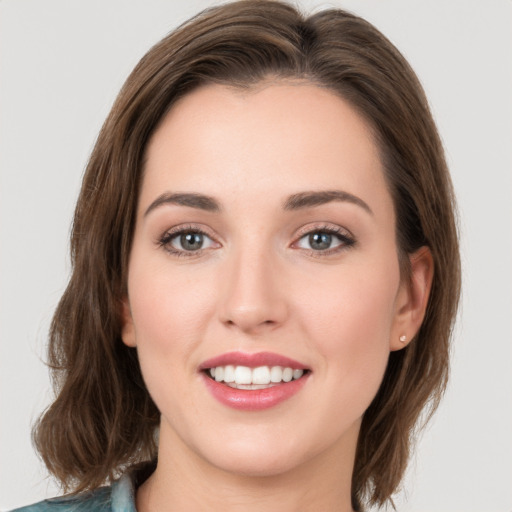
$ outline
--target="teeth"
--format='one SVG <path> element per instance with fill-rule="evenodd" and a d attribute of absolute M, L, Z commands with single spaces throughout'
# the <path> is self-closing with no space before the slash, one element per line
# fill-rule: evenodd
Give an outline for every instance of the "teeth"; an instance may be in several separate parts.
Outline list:
<path fill-rule="evenodd" d="M 287 382 L 301 378 L 305 370 L 287 367 L 275 366 L 271 367 L 265 366 L 254 368 L 243 366 L 226 365 L 225 367 L 221 366 L 209 369 L 209 375 L 218 382 L 224 382 L 233 386 L 231 387 L 243 387 L 247 386 L 248 389 L 258 389 L 258 386 L 270 386 L 282 382 Z"/>
<path fill-rule="evenodd" d="M 270 384 L 270 371 L 268 367 L 266 366 L 261 366 L 263 367 L 258 367 L 253 369 L 252 372 L 252 383 L 255 384 Z"/>
<path fill-rule="evenodd" d="M 303 370 L 299 369 L 294 369 L 293 372 L 293 379 L 295 380 L 299 378 L 303 375 Z"/>
<path fill-rule="evenodd" d="M 235 369 L 235 383 L 238 384 L 251 384 L 252 382 L 252 372 L 251 368 L 243 366 L 237 366 Z M 220 367 L 216 367 L 216 372 L 217 372 Z"/>
<path fill-rule="evenodd" d="M 224 382 L 228 383 L 235 382 L 235 367 L 232 365 L 227 365 L 224 369 Z"/>
<path fill-rule="evenodd" d="M 217 367 L 215 370 L 215 380 L 218 382 L 220 382 L 224 380 L 224 367 Z"/>
<path fill-rule="evenodd" d="M 282 378 L 283 371 L 282 367 L 278 366 L 275 366 L 271 368 L 270 373 L 270 378 L 271 382 L 276 383 L 277 383 L 281 382 Z"/>

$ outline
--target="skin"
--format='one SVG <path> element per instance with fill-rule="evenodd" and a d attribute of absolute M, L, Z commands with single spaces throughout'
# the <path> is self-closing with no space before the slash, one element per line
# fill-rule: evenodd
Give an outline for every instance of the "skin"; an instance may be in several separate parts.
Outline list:
<path fill-rule="evenodd" d="M 396 246 L 394 209 L 371 130 L 350 105 L 331 92 L 307 83 L 269 82 L 247 91 L 216 85 L 204 86 L 185 97 L 171 109 L 150 140 L 129 267 L 128 292 L 124 306 L 123 341 L 137 348 L 146 385 L 162 415 L 157 471 L 137 490 L 137 510 L 330 511 L 351 511 L 350 487 L 360 420 L 379 388 L 391 350 L 403 349 L 402 334 L 410 341 L 422 322 L 432 277 L 432 258 L 426 248 L 411 256 L 412 278 L 401 280 Z M 237 411 L 218 403 L 206 389 L 198 368 L 204 360 L 235 350 L 250 353 L 269 351 L 296 359 L 311 368 L 309 379 L 298 394 L 272 408 L 261 411 Z M 294 193 L 341 190 L 363 200 L 368 209 L 352 201 L 338 200 L 294 210 L 283 209 L 284 201 Z M 221 205 L 218 212 L 165 202 L 146 211 L 164 193 L 196 193 L 212 197 Z M 206 232 L 202 251 L 184 251 L 179 235 L 162 245 L 162 237 L 178 227 Z M 307 233 L 336 229 L 343 237 L 332 236 L 332 248 L 325 250 L 312 247 Z"/>

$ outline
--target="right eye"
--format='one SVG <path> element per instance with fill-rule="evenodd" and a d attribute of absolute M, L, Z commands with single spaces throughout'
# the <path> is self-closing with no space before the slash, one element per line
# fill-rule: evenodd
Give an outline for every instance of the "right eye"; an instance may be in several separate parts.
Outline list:
<path fill-rule="evenodd" d="M 172 230 L 164 234 L 164 235 L 158 243 L 170 253 L 180 256 L 189 256 L 196 255 L 202 252 L 202 250 L 212 248 L 215 243 L 207 234 L 200 230 L 196 229 L 183 228 L 183 229 Z"/>

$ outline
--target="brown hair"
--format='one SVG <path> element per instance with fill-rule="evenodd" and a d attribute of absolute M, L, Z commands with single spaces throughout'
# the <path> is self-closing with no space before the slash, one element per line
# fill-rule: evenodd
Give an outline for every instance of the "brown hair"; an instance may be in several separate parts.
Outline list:
<path fill-rule="evenodd" d="M 101 485 L 132 464 L 157 457 L 153 434 L 160 415 L 143 382 L 135 349 L 124 346 L 121 340 L 120 303 L 126 292 L 127 268 L 146 145 L 156 127 L 177 99 L 203 84 L 218 83 L 249 88 L 267 77 L 301 79 L 332 90 L 351 103 L 370 124 L 376 136 L 396 212 L 397 246 L 402 257 L 426 244 L 432 252 L 435 271 L 426 317 L 416 338 L 405 349 L 391 353 L 381 388 L 363 418 L 352 483 L 352 501 L 357 510 L 365 502 L 382 505 L 389 500 L 403 476 L 420 413 L 426 409 L 426 418 L 435 410 L 447 382 L 449 357 L 449 340 L 459 297 L 460 269 L 452 187 L 439 138 L 424 93 L 413 71 L 394 46 L 373 25 L 343 10 L 326 10 L 306 17 L 290 5 L 275 1 L 247 0 L 209 9 L 187 22 L 154 46 L 140 61 L 124 85 L 102 129 L 87 167 L 75 214 L 71 240 L 72 276 L 54 316 L 50 334 L 49 359 L 58 396 L 34 428 L 34 442 L 47 466 L 68 490 L 80 491 Z"/>

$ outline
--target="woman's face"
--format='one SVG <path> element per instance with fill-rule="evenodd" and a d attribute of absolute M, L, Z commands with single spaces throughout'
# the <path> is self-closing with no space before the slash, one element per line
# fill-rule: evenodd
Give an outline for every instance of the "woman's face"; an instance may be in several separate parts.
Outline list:
<path fill-rule="evenodd" d="M 329 91 L 309 84 L 276 83 L 262 85 L 248 92 L 217 85 L 206 86 L 189 94 L 172 108 L 149 142 L 130 261 L 123 338 L 127 345 L 136 346 L 146 386 L 162 414 L 159 449 L 195 457 L 197 461 L 232 472 L 253 475 L 278 474 L 322 457 L 343 454 L 353 457 L 361 418 L 380 386 L 390 350 L 398 348 L 400 335 L 412 335 L 408 312 L 409 287 L 401 283 L 395 238 L 394 210 L 377 149 L 368 125 L 347 103 Z"/>

